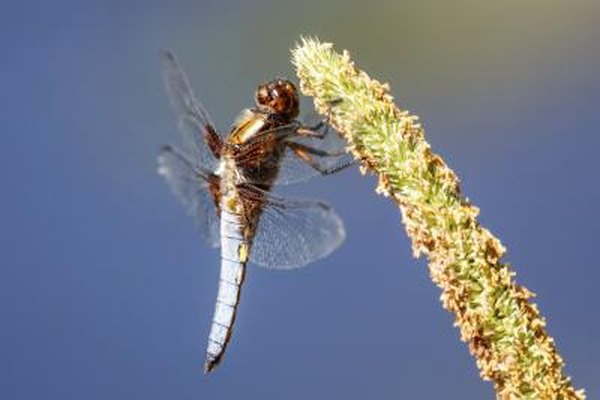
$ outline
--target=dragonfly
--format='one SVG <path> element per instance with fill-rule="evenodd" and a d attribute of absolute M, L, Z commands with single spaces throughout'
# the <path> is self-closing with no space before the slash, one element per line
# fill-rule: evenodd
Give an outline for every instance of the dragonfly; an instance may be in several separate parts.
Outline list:
<path fill-rule="evenodd" d="M 255 105 L 241 111 L 228 133 L 222 134 L 216 130 L 206 110 L 194 95 L 187 77 L 176 57 L 170 51 L 162 51 L 161 56 L 162 71 L 167 93 L 176 112 L 183 143 L 181 149 L 170 145 L 163 146 L 158 159 L 158 170 L 194 220 L 209 246 L 221 248 L 220 277 L 216 302 L 206 352 L 205 373 L 212 372 L 222 359 L 231 337 L 248 262 L 271 269 L 287 270 L 302 267 L 329 254 L 341 245 L 345 237 L 345 229 L 341 219 L 327 203 L 321 201 L 282 197 L 272 192 L 273 187 L 300 182 L 315 176 L 332 174 L 352 165 L 343 141 L 323 120 L 310 126 L 299 121 L 299 99 L 297 89 L 291 81 L 279 78 L 259 85 L 254 95 Z"/>

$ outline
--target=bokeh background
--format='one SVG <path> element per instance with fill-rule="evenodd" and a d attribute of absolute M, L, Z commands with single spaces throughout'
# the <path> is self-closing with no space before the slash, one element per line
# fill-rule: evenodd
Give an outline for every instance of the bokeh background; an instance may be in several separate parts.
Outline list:
<path fill-rule="evenodd" d="M 213 375 L 204 376 L 201 369 L 218 281 L 218 253 L 205 246 L 185 213 L 155 171 L 157 151 L 163 143 L 179 143 L 174 116 L 163 90 L 156 53 L 163 47 L 178 53 L 198 94 L 220 128 L 225 130 L 240 109 L 251 104 L 255 84 L 276 75 L 295 76 L 289 62 L 289 50 L 302 35 L 314 35 L 350 50 L 357 62 L 373 76 L 390 83 L 397 102 L 422 116 L 431 144 L 460 175 L 465 193 L 482 209 L 481 221 L 504 241 L 520 282 L 538 294 L 537 301 L 577 387 L 586 387 L 590 399 L 600 398 L 600 324 L 598 306 L 600 230 L 598 164 L 600 141 L 600 1 L 556 1 L 312 1 L 8 1 L 3 1 L 0 16 L 0 144 L 2 151 L 0 211 L 0 399 L 368 399 L 493 399 L 492 384 L 480 381 L 476 367 L 452 322 L 452 316 L 440 307 L 438 290 L 429 279 L 425 261 L 414 260 L 396 208 L 373 192 L 374 179 L 352 170 L 290 189 L 294 192 L 328 200 L 345 220 L 348 239 L 337 252 L 305 269 L 288 273 L 249 268 L 235 335 L 224 363 Z"/>

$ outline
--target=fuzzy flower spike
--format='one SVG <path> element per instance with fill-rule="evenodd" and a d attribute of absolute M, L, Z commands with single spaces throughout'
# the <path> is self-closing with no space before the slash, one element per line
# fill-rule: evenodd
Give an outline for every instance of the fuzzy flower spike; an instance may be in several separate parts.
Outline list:
<path fill-rule="evenodd" d="M 303 39 L 292 53 L 303 93 L 313 97 L 317 110 L 328 117 L 330 122 L 348 142 L 349 149 L 362 164 L 363 171 L 370 171 L 379 177 L 378 192 L 389 197 L 399 206 L 407 233 L 411 239 L 414 256 L 425 255 L 428 259 L 431 278 L 442 290 L 441 299 L 443 306 L 455 316 L 455 323 L 475 359 L 482 379 L 494 381 L 498 399 L 585 399 L 584 390 L 574 390 L 569 377 L 562 372 L 564 363 L 557 351 L 554 342 L 545 329 L 546 322 L 531 299 L 534 294 L 516 283 L 514 270 L 500 260 L 506 251 L 499 240 L 477 222 L 479 210 L 462 195 L 457 177 L 440 156 L 432 151 L 417 117 L 395 105 L 388 86 L 373 79 L 354 65 L 346 51 L 340 54 L 332 50 L 332 45 L 313 39 Z"/>

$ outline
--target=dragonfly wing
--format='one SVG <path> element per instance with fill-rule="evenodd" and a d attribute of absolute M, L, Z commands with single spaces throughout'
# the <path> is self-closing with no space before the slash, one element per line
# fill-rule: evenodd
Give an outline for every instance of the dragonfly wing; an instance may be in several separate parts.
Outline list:
<path fill-rule="evenodd" d="M 218 202 L 214 195 L 218 186 L 218 178 L 209 171 L 199 166 L 195 166 L 188 156 L 170 146 L 165 146 L 160 153 L 158 160 L 158 173 L 164 177 L 171 189 L 181 201 L 188 213 L 194 218 L 196 226 L 211 247 L 216 247 L 220 246 L 219 223 L 219 216 L 217 206 Z"/>
<path fill-rule="evenodd" d="M 291 269 L 301 267 L 326 256 L 340 246 L 346 236 L 342 220 L 329 205 L 321 201 L 294 199 L 285 199 L 249 185 L 244 185 L 240 192 L 245 201 L 250 202 L 256 201 L 260 202 L 261 211 L 250 254 L 250 261 L 260 266 L 273 269 Z"/>
<path fill-rule="evenodd" d="M 178 116 L 178 126 L 182 135 L 184 148 L 190 150 L 194 160 L 199 160 L 200 164 L 214 171 L 218 163 L 216 153 L 222 145 L 222 141 L 216 131 L 208 113 L 196 98 L 186 75 L 175 56 L 166 50 L 161 53 L 162 69 L 165 86 L 171 102 Z"/>

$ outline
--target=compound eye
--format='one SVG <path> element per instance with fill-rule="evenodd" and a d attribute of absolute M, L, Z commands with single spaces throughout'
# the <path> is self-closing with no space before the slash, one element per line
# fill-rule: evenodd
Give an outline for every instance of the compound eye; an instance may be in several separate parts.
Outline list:
<path fill-rule="evenodd" d="M 285 84 L 286 91 L 288 91 L 290 93 L 294 93 L 296 92 L 296 88 L 291 82 L 287 81 Z"/>
<path fill-rule="evenodd" d="M 287 95 L 278 96 L 275 102 L 274 107 L 279 113 L 286 113 L 289 111 L 290 105 L 290 99 L 288 95 L 286 94 Z"/>
<path fill-rule="evenodd" d="M 269 90 L 265 84 L 258 86 L 255 96 L 256 103 L 260 105 L 267 105 L 269 102 L 271 98 L 269 91 Z"/>

